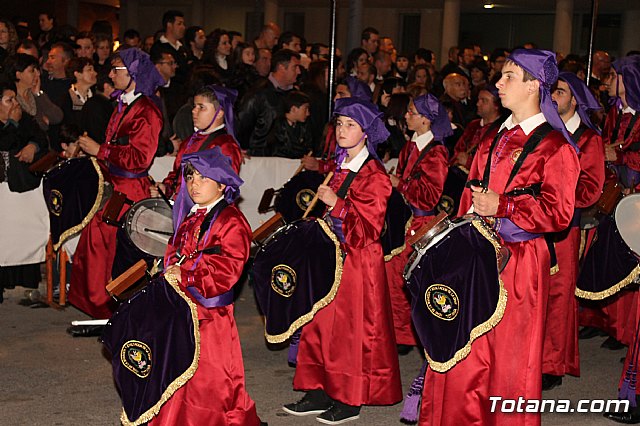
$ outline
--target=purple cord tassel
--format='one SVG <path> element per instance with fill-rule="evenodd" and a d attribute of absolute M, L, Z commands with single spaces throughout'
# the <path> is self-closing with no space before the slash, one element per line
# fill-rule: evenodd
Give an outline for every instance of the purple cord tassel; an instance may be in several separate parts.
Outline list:
<path fill-rule="evenodd" d="M 400 417 L 402 422 L 415 423 L 418 421 L 421 402 L 422 393 L 424 386 L 424 382 L 426 371 L 427 362 L 425 361 L 420 371 L 420 373 L 413 381 L 405 399 Z"/>
<path fill-rule="evenodd" d="M 619 391 L 618 399 L 624 399 L 629 400 L 631 407 L 637 407 L 636 398 L 636 391 L 637 375 L 637 371 L 634 364 L 630 364 L 625 374 L 625 377 Z"/>
<path fill-rule="evenodd" d="M 293 366 L 297 366 L 297 358 L 299 343 L 300 341 L 301 329 L 299 329 L 291 336 L 290 345 L 288 352 L 288 361 L 289 365 Z"/>

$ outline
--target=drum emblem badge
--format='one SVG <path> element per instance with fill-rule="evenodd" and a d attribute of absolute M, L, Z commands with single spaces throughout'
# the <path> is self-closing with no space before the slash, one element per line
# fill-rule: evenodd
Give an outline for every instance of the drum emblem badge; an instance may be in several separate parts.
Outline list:
<path fill-rule="evenodd" d="M 63 197 L 60 191 L 56 190 L 51 190 L 48 202 L 48 209 L 53 215 L 60 216 L 62 209 L 63 201 Z"/>
<path fill-rule="evenodd" d="M 296 273 L 293 269 L 286 265 L 280 264 L 273 267 L 271 278 L 271 286 L 275 292 L 285 297 L 290 297 L 294 293 L 297 282 Z"/>
<path fill-rule="evenodd" d="M 296 194 L 296 203 L 301 210 L 305 211 L 315 196 L 315 192 L 313 190 L 306 188 L 308 189 L 303 189 Z"/>
<path fill-rule="evenodd" d="M 145 343 L 135 340 L 129 340 L 122 347 L 120 355 L 121 361 L 125 368 L 126 368 L 140 378 L 145 378 L 150 374 L 152 365 L 151 360 L 151 349 Z"/>
<path fill-rule="evenodd" d="M 427 307 L 431 314 L 440 319 L 450 321 L 456 318 L 459 312 L 459 300 L 457 295 L 453 289 L 443 284 L 433 284 L 426 289 L 425 296 L 425 302 Z"/>
<path fill-rule="evenodd" d="M 443 194 L 440 199 L 437 206 L 437 210 L 440 212 L 444 212 L 448 214 L 450 214 L 454 213 L 454 209 L 455 203 L 452 197 Z"/>
<path fill-rule="evenodd" d="M 518 148 L 511 153 L 510 158 L 511 163 L 515 165 L 519 157 L 522 152 L 522 148 Z"/>

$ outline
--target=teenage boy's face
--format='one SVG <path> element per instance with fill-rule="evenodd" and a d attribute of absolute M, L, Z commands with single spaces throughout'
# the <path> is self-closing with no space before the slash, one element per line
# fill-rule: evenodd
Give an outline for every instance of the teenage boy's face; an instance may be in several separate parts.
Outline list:
<path fill-rule="evenodd" d="M 512 62 L 508 62 L 503 68 L 501 79 L 496 83 L 503 106 L 508 109 L 512 110 L 529 97 L 530 93 L 530 87 L 535 83 L 532 81 L 523 82 L 524 73 L 522 68 Z"/>
<path fill-rule="evenodd" d="M 206 98 L 197 94 L 194 98 L 194 107 L 192 110 L 192 116 L 195 127 L 200 130 L 206 130 L 213 125 L 212 122 L 216 112 L 215 106 Z M 222 112 L 220 112 L 217 117 L 222 117 Z M 216 119 L 216 123 L 221 120 Z"/>
<path fill-rule="evenodd" d="M 193 202 L 201 206 L 206 206 L 212 203 L 223 195 L 225 187 L 225 185 L 203 176 L 199 172 L 195 171 L 192 175 L 187 176 L 186 183 L 188 192 Z"/>
<path fill-rule="evenodd" d="M 310 104 L 307 103 L 303 104 L 299 107 L 293 106 L 291 109 L 291 113 L 293 120 L 293 121 L 301 123 L 306 121 L 310 114 L 309 111 L 309 105 Z"/>

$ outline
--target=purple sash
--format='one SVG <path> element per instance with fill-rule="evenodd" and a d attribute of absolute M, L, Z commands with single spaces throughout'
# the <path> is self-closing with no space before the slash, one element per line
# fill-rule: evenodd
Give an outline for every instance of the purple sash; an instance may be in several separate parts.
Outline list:
<path fill-rule="evenodd" d="M 428 210 L 430 211 L 420 209 L 410 204 L 410 207 L 413 214 L 416 217 L 432 216 L 435 215 L 435 210 Z"/>
<path fill-rule="evenodd" d="M 200 293 L 194 286 L 190 286 L 186 288 L 190 293 L 197 301 L 201 305 L 207 308 L 223 307 L 230 305 L 233 301 L 233 290 L 230 290 L 220 295 L 209 298 L 206 298 L 200 294 Z"/>
<path fill-rule="evenodd" d="M 109 163 L 109 170 L 110 174 L 119 177 L 133 179 L 147 177 L 148 175 L 148 170 L 140 173 L 135 173 L 127 171 L 113 164 Z"/>
<path fill-rule="evenodd" d="M 510 243 L 527 241 L 536 238 L 543 236 L 541 234 L 530 233 L 525 231 L 513 223 L 511 220 L 503 218 L 496 218 L 494 228 L 505 241 Z"/>
<path fill-rule="evenodd" d="M 341 243 L 345 243 L 345 239 L 342 227 L 343 221 L 343 220 L 334 217 L 329 215 L 328 218 L 331 220 L 333 231 Z"/>

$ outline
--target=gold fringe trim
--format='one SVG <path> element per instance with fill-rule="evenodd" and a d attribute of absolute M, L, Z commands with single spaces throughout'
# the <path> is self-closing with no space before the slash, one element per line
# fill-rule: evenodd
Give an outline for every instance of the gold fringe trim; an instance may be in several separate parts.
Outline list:
<path fill-rule="evenodd" d="M 590 300 L 602 300 L 613 295 L 614 295 L 636 280 L 636 279 L 640 274 L 640 265 L 637 265 L 631 272 L 628 276 L 616 284 L 605 290 L 598 292 L 594 292 L 586 291 L 576 288 L 575 295 L 580 298 Z"/>
<path fill-rule="evenodd" d="M 93 156 L 90 159 L 98 176 L 98 193 L 95 201 L 91 209 L 85 218 L 81 222 L 81 223 L 63 232 L 58 241 L 53 246 L 54 251 L 58 251 L 60 247 L 68 238 L 81 231 L 92 219 L 101 206 L 104 193 L 104 177 L 97 161 Z"/>
<path fill-rule="evenodd" d="M 278 335 L 271 335 L 267 333 L 265 328 L 265 334 L 266 340 L 270 343 L 281 343 L 288 339 L 300 328 L 311 321 L 317 312 L 330 304 L 334 300 L 339 288 L 343 270 L 343 266 L 342 251 L 340 247 L 340 243 L 336 236 L 323 219 L 316 219 L 322 229 L 333 242 L 335 246 L 336 261 L 336 265 L 333 284 L 331 289 L 326 296 L 314 304 L 310 312 L 302 316 L 293 322 L 287 331 Z"/>
<path fill-rule="evenodd" d="M 559 272 L 560 269 L 558 263 L 550 268 L 550 275 L 554 275 Z"/>
<path fill-rule="evenodd" d="M 452 368 L 459 362 L 466 358 L 470 354 L 472 342 L 495 327 L 499 323 L 503 317 L 507 302 L 507 291 L 499 274 L 499 286 L 500 288 L 498 301 L 496 309 L 489 319 L 475 327 L 471 330 L 469 340 L 466 345 L 457 351 L 451 359 L 445 362 L 435 362 L 429 355 L 426 350 L 424 352 L 431 369 L 440 373 L 444 373 Z M 497 239 L 484 226 L 478 219 L 473 219 L 472 224 L 480 233 L 484 237 L 494 246 L 496 253 L 496 268 L 498 268 L 498 257 L 501 247 Z"/>
<path fill-rule="evenodd" d="M 193 359 L 191 365 L 177 378 L 173 380 L 165 390 L 157 403 L 144 413 L 138 419 L 130 421 L 123 407 L 120 419 L 122 424 L 126 426 L 135 426 L 147 423 L 159 413 L 162 405 L 170 399 L 177 390 L 193 377 L 198 367 L 200 352 L 200 336 L 198 315 L 196 304 L 181 290 L 175 277 L 171 275 L 165 275 L 165 279 L 182 298 L 186 301 L 189 306 L 194 326 L 193 332 L 195 341 L 195 350 Z"/>
<path fill-rule="evenodd" d="M 406 237 L 411 227 L 413 219 L 413 214 L 412 214 L 406 223 L 405 226 L 404 236 L 405 236 L 404 242 L 401 246 L 396 248 L 391 251 L 389 255 L 384 256 L 384 261 L 387 262 L 391 260 L 391 259 L 404 251 L 406 247 Z"/>

